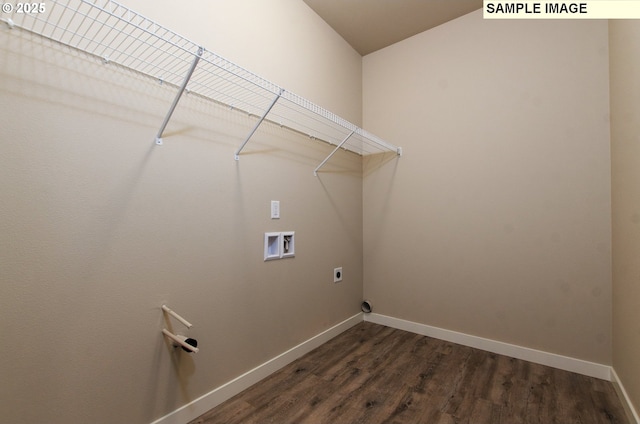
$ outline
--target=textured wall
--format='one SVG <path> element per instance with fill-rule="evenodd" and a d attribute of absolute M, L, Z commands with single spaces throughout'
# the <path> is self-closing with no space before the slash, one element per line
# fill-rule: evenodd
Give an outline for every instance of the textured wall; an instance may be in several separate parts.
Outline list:
<path fill-rule="evenodd" d="M 640 411 L 640 366 L 638 362 L 640 355 L 640 265 L 638 259 L 640 255 L 640 202 L 638 195 L 640 176 L 640 88 L 637 83 L 637 77 L 640 67 L 640 24 L 632 20 L 610 21 L 611 93 L 611 115 L 613 238 L 613 365 L 628 394 L 636 410 Z"/>
<path fill-rule="evenodd" d="M 3 25 L 0 29 L 0 199 L 0 319 L 4 350 L 0 368 L 0 422 L 149 423 L 358 312 L 362 293 L 362 186 L 360 157 L 341 151 L 316 179 L 312 171 L 332 147 L 269 124 L 260 128 L 237 163 L 232 155 L 256 120 L 187 95 L 182 99 L 167 129 L 163 147 L 152 142 L 176 91 L 134 74 L 66 50 Z M 225 42 L 224 36 L 201 39 L 215 20 L 233 19 L 225 29 L 247 43 L 227 48 L 241 58 L 271 50 L 278 59 L 264 64 L 270 79 L 329 108 L 337 105 L 351 120 L 360 119 L 360 58 L 302 3 L 284 0 L 269 2 L 268 17 L 261 2 L 237 2 L 207 4 L 205 13 L 191 11 L 188 22 L 175 8 L 206 4 L 202 2 L 138 2 L 160 22 L 212 49 Z M 197 355 L 176 354 L 159 332 L 166 324 L 160 309 L 164 302 L 195 324 L 188 332 L 174 321 L 173 329 L 199 339 L 201 350 Z M 296 230 L 296 258 L 264 263 L 263 232 Z M 281 200 L 281 220 L 270 220 L 269 201 Z M 329 73 L 316 66 L 318 59 L 345 64 Z M 335 266 L 344 266 L 343 284 L 333 284 L 332 271 Z M 271 30 L 263 31 L 254 24 L 268 19 Z M 291 68 L 305 71 L 293 79 Z M 336 89 L 355 83 L 355 90 Z"/>
<path fill-rule="evenodd" d="M 603 364 L 611 364 L 611 282 L 610 177 L 607 21 L 484 21 L 478 11 L 363 58 L 364 125 L 367 129 L 403 147 L 405 154 L 398 162 L 379 158 L 366 162 L 364 185 L 365 296 L 374 302 L 377 313 Z"/>

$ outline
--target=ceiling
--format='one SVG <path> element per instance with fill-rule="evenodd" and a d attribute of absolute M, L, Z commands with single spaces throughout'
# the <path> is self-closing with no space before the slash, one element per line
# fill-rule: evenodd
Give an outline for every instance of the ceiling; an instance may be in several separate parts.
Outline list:
<path fill-rule="evenodd" d="M 309 6 L 339 34 L 357 51 L 363 56 L 478 9 L 482 8 L 483 0 L 302 0 Z"/>

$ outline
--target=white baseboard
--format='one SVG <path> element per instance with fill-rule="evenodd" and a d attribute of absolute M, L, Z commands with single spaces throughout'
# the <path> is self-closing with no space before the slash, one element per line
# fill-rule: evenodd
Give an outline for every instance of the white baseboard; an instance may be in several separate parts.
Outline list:
<path fill-rule="evenodd" d="M 150 424 L 183 424 L 192 420 L 232 397 L 307 353 L 357 324 L 363 321 L 362 313 L 359 313 L 309 339 L 268 361 L 230 381 L 182 407 L 155 421 Z"/>
<path fill-rule="evenodd" d="M 614 368 L 612 368 L 612 382 L 617 393 L 624 407 L 631 424 L 640 424 L 640 416 L 634 407 L 625 389 Z"/>
<path fill-rule="evenodd" d="M 470 335 L 440 328 L 387 316 L 374 313 L 364 314 L 364 320 L 370 322 L 379 324 L 455 343 L 544 365 L 610 381 L 612 377 L 610 366 L 591 362 L 555 354 Z"/>

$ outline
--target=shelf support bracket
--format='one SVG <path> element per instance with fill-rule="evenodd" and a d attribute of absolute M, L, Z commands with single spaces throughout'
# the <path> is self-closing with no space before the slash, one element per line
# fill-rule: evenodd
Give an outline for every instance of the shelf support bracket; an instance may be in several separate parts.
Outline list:
<path fill-rule="evenodd" d="M 285 90 L 281 88 L 269 106 L 265 111 L 259 120 L 255 125 L 249 134 L 244 141 L 236 151 L 234 156 L 236 161 L 238 162 L 240 153 L 253 135 L 258 128 L 275 105 Z"/>
<path fill-rule="evenodd" d="M 182 95 L 186 89 L 188 83 L 195 70 L 198 63 L 204 52 L 204 48 L 199 47 L 197 52 L 191 65 L 182 83 L 176 96 L 173 101 L 165 118 L 155 138 L 156 145 L 162 145 L 163 143 L 162 137 L 168 123 Z"/>
<path fill-rule="evenodd" d="M 343 140 L 340 144 L 338 144 L 332 152 L 317 166 L 313 172 L 314 172 L 314 176 L 318 177 L 317 176 L 317 173 L 320 168 L 342 147 L 349 139 L 355 132 L 356 131 L 351 131 Z"/>

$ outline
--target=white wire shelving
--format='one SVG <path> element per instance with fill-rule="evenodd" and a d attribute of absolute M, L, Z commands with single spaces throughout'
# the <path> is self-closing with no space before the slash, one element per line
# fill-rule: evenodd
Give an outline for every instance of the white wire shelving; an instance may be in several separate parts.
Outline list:
<path fill-rule="evenodd" d="M 24 30 L 100 58 L 105 64 L 114 63 L 177 87 L 177 94 L 155 137 L 156 144 L 162 144 L 164 131 L 183 93 L 190 92 L 259 118 L 254 127 L 235 152 L 236 159 L 264 119 L 336 146 L 329 156 L 314 170 L 314 175 L 341 148 L 362 155 L 391 152 L 401 155 L 401 148 L 385 141 L 323 108 L 225 59 L 126 7 L 112 0 L 49 0 L 45 3 L 33 3 L 34 10 L 17 10 L 18 3 L 9 11 L 3 9 L 2 19 L 9 27 Z"/>

